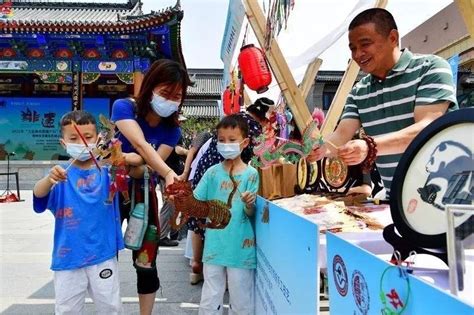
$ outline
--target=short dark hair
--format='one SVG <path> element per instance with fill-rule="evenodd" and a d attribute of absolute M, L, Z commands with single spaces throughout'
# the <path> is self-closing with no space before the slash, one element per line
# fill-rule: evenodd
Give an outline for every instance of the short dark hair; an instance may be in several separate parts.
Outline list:
<path fill-rule="evenodd" d="M 190 83 L 189 77 L 185 68 L 178 62 L 168 59 L 161 59 L 154 62 L 145 75 L 138 94 L 136 96 L 137 112 L 137 116 L 143 118 L 147 115 L 152 108 L 150 103 L 152 98 L 153 90 L 159 85 L 167 85 L 174 86 L 178 84 L 182 87 L 182 98 L 179 107 L 181 107 L 186 97 L 186 91 Z M 163 121 L 172 125 L 178 125 L 179 110 L 169 117 L 163 117 Z"/>
<path fill-rule="evenodd" d="M 257 99 L 254 104 L 249 105 L 246 109 L 247 112 L 251 113 L 257 117 L 261 120 L 265 120 L 266 118 L 266 114 L 268 111 L 270 107 L 268 106 L 273 106 L 274 102 L 270 99 L 265 97 L 260 97 L 262 98 Z"/>
<path fill-rule="evenodd" d="M 60 122 L 61 134 L 62 132 L 64 127 L 73 123 L 73 122 L 77 124 L 78 125 L 83 125 L 92 124 L 96 127 L 96 120 L 93 115 L 86 111 L 80 110 L 74 110 L 76 111 L 71 111 L 65 114 L 61 117 Z"/>
<path fill-rule="evenodd" d="M 380 34 L 387 37 L 392 30 L 398 30 L 396 23 L 392 14 L 388 11 L 384 9 L 380 8 L 372 8 L 364 11 L 358 14 L 351 22 L 349 26 L 349 32 L 355 28 L 364 24 L 373 23 L 375 24 L 375 30 Z"/>
<path fill-rule="evenodd" d="M 228 128 L 233 128 L 231 129 L 238 128 L 241 132 L 243 138 L 247 138 L 249 133 L 249 130 L 247 122 L 241 115 L 237 114 L 233 114 L 231 115 L 223 117 L 216 127 L 216 130 Z"/>

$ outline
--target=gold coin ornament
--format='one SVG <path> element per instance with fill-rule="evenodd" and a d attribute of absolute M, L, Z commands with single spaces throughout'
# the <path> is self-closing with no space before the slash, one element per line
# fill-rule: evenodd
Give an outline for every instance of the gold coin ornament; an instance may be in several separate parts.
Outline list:
<path fill-rule="evenodd" d="M 308 173 L 307 170 L 307 166 L 306 159 L 302 158 L 298 161 L 297 170 L 297 179 L 298 185 L 301 190 L 304 190 L 306 186 Z"/>
<path fill-rule="evenodd" d="M 336 189 L 341 187 L 345 185 L 348 180 L 348 166 L 340 159 L 336 157 L 329 157 L 324 159 L 323 164 L 323 175 L 325 180 L 328 185 Z"/>

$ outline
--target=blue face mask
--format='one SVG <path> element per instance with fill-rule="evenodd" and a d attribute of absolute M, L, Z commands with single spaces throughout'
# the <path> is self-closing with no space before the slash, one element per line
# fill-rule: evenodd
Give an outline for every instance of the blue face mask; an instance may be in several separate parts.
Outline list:
<path fill-rule="evenodd" d="M 94 148 L 94 144 L 89 144 L 87 148 L 84 144 L 66 143 L 66 152 L 74 159 L 81 161 L 86 161 L 91 158 L 89 151 L 93 149 Z"/>
<path fill-rule="evenodd" d="M 217 145 L 217 151 L 225 158 L 223 159 L 228 159 L 232 160 L 240 156 L 241 152 L 240 145 L 243 141 L 239 143 L 228 143 L 218 142 Z"/>
<path fill-rule="evenodd" d="M 168 117 L 172 115 L 174 113 L 178 111 L 179 107 L 179 102 L 168 100 L 157 94 L 153 93 L 153 96 L 151 102 L 152 108 L 155 112 L 157 114 L 162 117 Z"/>

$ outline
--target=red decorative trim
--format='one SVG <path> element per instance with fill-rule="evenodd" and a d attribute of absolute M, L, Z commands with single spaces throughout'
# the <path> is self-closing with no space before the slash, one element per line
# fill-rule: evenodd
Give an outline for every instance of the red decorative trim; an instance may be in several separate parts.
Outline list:
<path fill-rule="evenodd" d="M 70 49 L 66 48 L 61 48 L 57 50 L 56 50 L 54 54 L 55 57 L 58 58 L 71 59 L 73 57 L 73 53 Z"/>
<path fill-rule="evenodd" d="M 112 52 L 111 57 L 115 59 L 123 59 L 128 58 L 128 52 L 123 49 L 117 49 Z"/>
<path fill-rule="evenodd" d="M 38 48 L 29 48 L 27 52 L 27 56 L 30 58 L 40 58 L 44 57 L 44 51 L 42 49 Z"/>
<path fill-rule="evenodd" d="M 93 59 L 101 58 L 99 57 L 101 56 L 99 52 L 96 48 L 89 48 L 84 50 L 83 57 Z"/>
<path fill-rule="evenodd" d="M 12 48 L 2 48 L 4 49 L 0 49 L 0 57 L 7 58 L 12 58 L 16 56 L 16 51 Z"/>

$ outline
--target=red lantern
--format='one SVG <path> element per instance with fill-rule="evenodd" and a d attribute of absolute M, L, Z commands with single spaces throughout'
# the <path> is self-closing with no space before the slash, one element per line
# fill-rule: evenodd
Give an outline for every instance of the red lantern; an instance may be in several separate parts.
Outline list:
<path fill-rule="evenodd" d="M 253 90 L 260 94 L 268 90 L 268 85 L 271 83 L 272 79 L 271 73 L 262 50 L 256 47 L 252 44 L 250 44 L 242 47 L 238 59 L 240 70 L 242 74 L 243 80 L 248 87 Z"/>
<path fill-rule="evenodd" d="M 229 85 L 224 92 L 223 95 L 223 106 L 224 114 L 227 115 L 231 115 L 231 114 L 240 112 L 240 96 L 237 88 L 233 88 L 233 90 Z"/>

